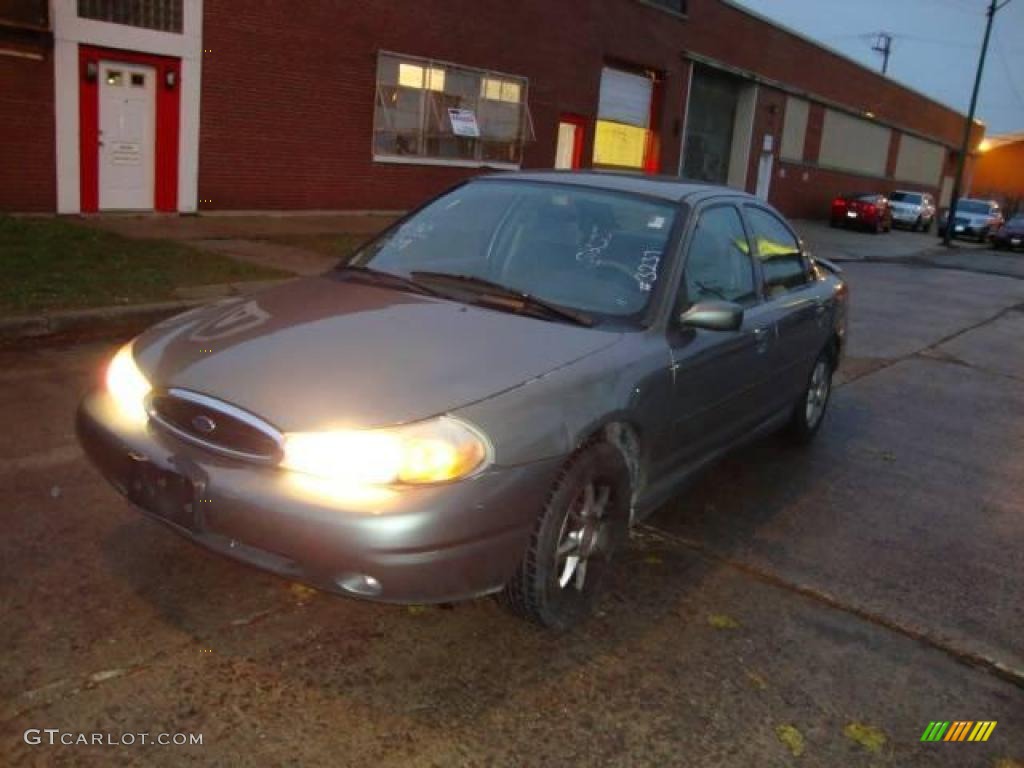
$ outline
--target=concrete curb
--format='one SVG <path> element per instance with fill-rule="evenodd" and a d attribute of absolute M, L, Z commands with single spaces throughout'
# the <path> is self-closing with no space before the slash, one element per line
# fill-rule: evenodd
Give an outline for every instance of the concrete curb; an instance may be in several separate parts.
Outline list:
<path fill-rule="evenodd" d="M 140 331 L 147 326 L 173 315 L 207 303 L 213 300 L 204 298 L 134 305 L 66 311 L 35 315 L 0 318 L 0 344 L 11 344 L 27 341 L 47 341 L 63 337 L 85 338 Z"/>
<path fill-rule="evenodd" d="M 293 277 L 277 280 L 253 281 L 185 287 L 177 289 L 182 298 L 169 301 L 119 306 L 111 306 L 9 317 L 0 317 L 0 345 L 8 346 L 27 341 L 47 342 L 66 338 L 85 339 L 136 333 L 161 320 L 187 310 L 226 298 L 248 295 L 290 281 Z"/>

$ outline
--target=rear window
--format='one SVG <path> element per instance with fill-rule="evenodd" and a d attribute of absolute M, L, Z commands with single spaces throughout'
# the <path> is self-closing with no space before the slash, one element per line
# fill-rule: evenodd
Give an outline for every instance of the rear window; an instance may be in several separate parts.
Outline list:
<path fill-rule="evenodd" d="M 902 202 L 914 204 L 921 204 L 923 198 L 921 194 L 902 192 L 894 192 L 891 196 L 890 200 L 897 202 Z"/>

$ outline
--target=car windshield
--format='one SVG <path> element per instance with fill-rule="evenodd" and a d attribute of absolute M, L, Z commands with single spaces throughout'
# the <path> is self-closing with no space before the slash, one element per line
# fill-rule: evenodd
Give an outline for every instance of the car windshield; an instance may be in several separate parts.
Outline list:
<path fill-rule="evenodd" d="M 420 282 L 439 292 L 455 293 L 499 287 L 530 296 L 553 305 L 611 318 L 637 318 L 646 308 L 663 267 L 663 260 L 676 215 L 676 205 L 639 196 L 569 185 L 505 180 L 474 181 L 443 195 L 360 250 L 348 264 L 394 274 Z M 443 276 L 458 276 L 472 280 L 445 280 Z"/>
<path fill-rule="evenodd" d="M 895 202 L 902 202 L 914 204 L 920 204 L 922 201 L 922 196 L 919 194 L 903 192 L 895 192 L 891 195 L 890 199 Z"/>
<path fill-rule="evenodd" d="M 988 215 L 991 211 L 991 204 L 983 201 L 965 200 L 959 200 L 956 206 L 957 213 L 968 214 L 977 214 Z"/>

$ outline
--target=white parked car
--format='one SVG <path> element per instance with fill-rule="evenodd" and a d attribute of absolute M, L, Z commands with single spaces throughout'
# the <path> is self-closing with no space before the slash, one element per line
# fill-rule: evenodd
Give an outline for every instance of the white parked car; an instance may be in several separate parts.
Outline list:
<path fill-rule="evenodd" d="M 909 227 L 912 231 L 930 231 L 936 216 L 936 208 L 935 201 L 932 195 L 927 193 L 897 190 L 889 198 L 892 211 L 893 225 Z"/>

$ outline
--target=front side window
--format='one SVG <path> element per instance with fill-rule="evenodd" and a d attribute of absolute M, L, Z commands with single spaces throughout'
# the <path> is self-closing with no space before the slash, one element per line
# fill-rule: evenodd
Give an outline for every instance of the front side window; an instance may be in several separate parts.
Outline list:
<path fill-rule="evenodd" d="M 755 254 L 761 264 L 768 296 L 775 296 L 804 285 L 808 280 L 808 274 L 798 241 L 786 225 L 775 215 L 762 208 L 747 206 L 746 211 L 755 248 Z"/>
<path fill-rule="evenodd" d="M 685 269 L 686 298 L 690 304 L 711 300 L 729 301 L 749 306 L 757 300 L 752 262 L 749 255 L 749 245 L 738 210 L 732 205 L 711 208 L 700 215 L 688 252 Z"/>
<path fill-rule="evenodd" d="M 523 78 L 383 52 L 378 58 L 376 100 L 374 118 L 374 158 L 378 159 L 427 160 L 517 166 L 522 162 L 523 144 L 533 136 L 527 104 L 528 82 Z"/>
<path fill-rule="evenodd" d="M 676 206 L 641 197 L 559 184 L 500 181 L 475 181 L 444 195 L 361 250 L 349 263 L 407 277 L 434 287 L 452 288 L 452 282 L 439 279 L 437 274 L 466 277 L 488 282 L 565 307 L 611 318 L 629 318 L 641 314 L 648 305 L 655 286 L 665 268 L 665 255 L 676 214 Z"/>

